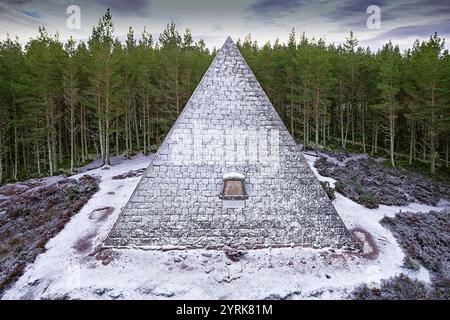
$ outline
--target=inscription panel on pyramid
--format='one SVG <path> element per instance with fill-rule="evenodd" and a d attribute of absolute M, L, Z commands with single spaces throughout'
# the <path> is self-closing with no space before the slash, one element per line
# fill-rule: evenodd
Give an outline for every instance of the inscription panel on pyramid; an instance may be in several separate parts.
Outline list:
<path fill-rule="evenodd" d="M 209 68 L 156 154 L 105 241 L 104 245 L 111 247 L 177 248 L 221 248 L 225 246 L 240 248 L 254 248 L 286 246 L 340 247 L 350 242 L 349 234 L 344 224 L 283 123 L 233 41 L 228 38 Z M 246 195 L 240 199 L 242 205 L 235 206 L 226 204 L 227 199 L 223 196 L 226 177 L 231 173 L 238 173 Z M 232 182 L 229 192 L 238 194 L 243 191 L 237 182 Z"/>

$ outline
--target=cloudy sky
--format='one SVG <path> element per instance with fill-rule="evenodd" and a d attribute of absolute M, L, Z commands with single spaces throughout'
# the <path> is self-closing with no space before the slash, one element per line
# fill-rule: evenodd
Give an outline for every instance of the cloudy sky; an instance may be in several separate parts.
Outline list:
<path fill-rule="evenodd" d="M 167 22 L 174 20 L 180 30 L 191 29 L 195 39 L 203 38 L 209 48 L 219 47 L 229 34 L 235 41 L 249 33 L 262 45 L 269 40 L 273 42 L 277 37 L 284 42 L 293 27 L 299 36 L 303 31 L 310 37 L 324 37 L 327 42 L 341 43 L 352 29 L 362 45 L 376 49 L 390 39 L 404 49 L 410 47 L 415 39 L 426 39 L 436 31 L 450 41 L 450 0 L 444 0 L 336 0 L 178 0 L 9 0 L 0 0 L 0 39 L 17 35 L 22 42 L 36 35 L 38 26 L 44 25 L 51 33 L 58 31 L 64 41 L 71 35 L 78 39 L 84 40 L 88 38 L 93 26 L 108 7 L 112 10 L 117 36 L 121 37 L 125 35 L 129 26 L 133 26 L 138 34 L 145 28 L 156 35 L 162 30 Z M 65 10 L 71 5 L 78 5 L 81 13 L 81 28 L 77 30 L 68 29 L 66 22 L 69 16 Z M 370 15 L 366 9 L 371 5 L 378 5 L 381 13 L 381 27 L 377 29 L 368 29 L 366 22 Z"/>

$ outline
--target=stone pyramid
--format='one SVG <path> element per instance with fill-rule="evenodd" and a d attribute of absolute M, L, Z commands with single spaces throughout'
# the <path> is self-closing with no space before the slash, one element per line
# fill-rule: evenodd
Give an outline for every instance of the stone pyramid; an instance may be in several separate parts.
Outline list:
<path fill-rule="evenodd" d="M 228 37 L 162 144 L 104 243 L 105 247 L 139 247 L 153 249 L 188 248 L 221 248 L 227 246 L 238 248 L 282 247 L 296 245 L 308 247 L 340 247 L 350 242 L 349 233 L 299 149 L 233 41 Z M 225 188 L 226 179 L 233 181 Z"/>

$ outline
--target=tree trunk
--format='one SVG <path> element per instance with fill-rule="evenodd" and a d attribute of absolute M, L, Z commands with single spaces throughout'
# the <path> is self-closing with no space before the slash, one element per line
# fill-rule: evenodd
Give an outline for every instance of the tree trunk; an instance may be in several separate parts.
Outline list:
<path fill-rule="evenodd" d="M 126 147 L 125 145 L 126 150 L 126 154 L 127 160 L 130 156 L 130 152 L 129 133 L 129 128 L 128 103 L 128 99 L 126 96 L 125 101 L 125 141 Z"/>
<path fill-rule="evenodd" d="M 391 164 L 395 169 L 394 154 L 394 146 L 395 140 L 394 142 L 395 136 L 395 116 L 394 101 L 395 97 L 391 96 L 390 98 L 389 117 L 389 129 L 390 149 L 390 156 Z"/>
<path fill-rule="evenodd" d="M 116 119 L 116 130 L 115 134 L 116 142 L 115 140 L 116 148 L 116 156 L 119 156 L 120 154 L 119 136 L 119 118 L 120 118 L 118 113 L 117 112 Z"/>
<path fill-rule="evenodd" d="M 46 99 L 46 112 L 47 132 L 47 141 L 49 168 L 49 174 L 53 176 L 54 170 L 54 158 L 52 152 L 52 144 L 51 133 L 51 129 L 50 125 L 51 125 L 48 99 Z"/>
<path fill-rule="evenodd" d="M 291 92 L 290 107 L 290 111 L 291 115 L 290 120 L 291 134 L 294 138 L 295 140 L 294 123 L 294 96 L 293 98 L 294 90 L 294 76 L 292 71 L 291 74 Z"/>
<path fill-rule="evenodd" d="M 409 161 L 409 165 L 412 165 L 414 157 L 415 151 L 415 121 L 411 119 L 411 122 L 410 127 L 411 125 L 410 132 L 410 146 Z"/>
<path fill-rule="evenodd" d="M 88 137 L 89 129 L 87 124 L 86 123 L 86 107 L 83 106 L 83 110 L 84 110 L 83 114 L 83 118 L 84 136 L 85 156 L 85 161 L 88 157 L 89 151 L 89 141 Z"/>
<path fill-rule="evenodd" d="M 57 150 L 56 152 L 57 146 L 57 137 L 55 124 L 54 113 L 54 109 L 52 106 L 50 114 L 51 124 L 51 137 L 52 141 L 51 146 L 52 146 L 53 164 L 53 171 L 56 172 L 58 164 L 57 161 Z"/>
<path fill-rule="evenodd" d="M 15 127 L 14 130 L 14 165 L 13 176 L 14 180 L 17 180 L 18 174 L 18 161 L 19 163 L 18 156 L 18 138 L 17 127 Z"/>
<path fill-rule="evenodd" d="M 309 119 L 310 121 L 309 113 L 309 109 L 310 107 L 309 102 L 306 102 L 306 107 L 305 111 L 306 113 L 306 145 L 309 145 L 310 143 L 310 132 Z"/>
<path fill-rule="evenodd" d="M 371 113 L 372 117 L 371 118 L 372 125 L 371 134 L 372 135 L 371 140 L 371 154 L 374 155 L 375 153 L 375 138 L 377 127 L 376 121 L 377 117 L 376 113 L 373 110 Z"/>
<path fill-rule="evenodd" d="M 74 172 L 75 158 L 75 112 L 74 108 L 75 108 L 73 100 L 72 91 L 71 89 L 70 104 L 70 172 Z"/>
<path fill-rule="evenodd" d="M 307 105 L 307 101 L 305 101 L 304 104 L 303 113 L 304 133 L 304 142 L 305 148 L 308 144 L 308 118 Z"/>
<path fill-rule="evenodd" d="M 366 153 L 366 146 L 365 129 L 365 103 L 366 103 L 364 98 L 363 97 L 363 101 L 361 109 L 361 119 L 362 125 L 361 123 L 362 136 L 363 152 Z"/>
<path fill-rule="evenodd" d="M 107 89 L 106 97 L 105 102 L 105 165 L 110 165 L 110 113 L 109 115 L 110 109 L 110 90 L 108 87 Z"/>
<path fill-rule="evenodd" d="M 394 146 L 395 140 L 394 142 L 395 137 L 394 126 L 395 124 L 393 118 L 390 118 L 390 156 L 391 164 L 395 169 L 394 154 Z"/>
<path fill-rule="evenodd" d="M 435 145 L 436 143 L 436 117 L 434 108 L 435 106 L 435 96 L 434 92 L 435 88 L 433 84 L 431 91 L 431 117 L 430 122 L 431 120 L 430 127 L 430 173 L 435 176 L 436 170 L 436 162 L 437 154 Z"/>
<path fill-rule="evenodd" d="M 139 132 L 139 128 L 137 116 L 137 108 L 135 99 L 133 97 L 133 106 L 134 120 L 134 124 L 136 140 L 136 144 L 137 150 L 139 150 L 141 149 Z"/>
<path fill-rule="evenodd" d="M 341 137 L 341 145 L 342 149 L 345 149 L 346 143 L 345 144 L 344 127 L 344 106 L 345 106 L 342 102 L 340 105 L 340 119 Z"/>
<path fill-rule="evenodd" d="M 340 117 L 339 122 L 340 120 L 341 142 L 341 146 L 344 150 L 345 146 L 344 133 L 344 112 L 343 93 L 343 87 L 342 80 L 340 80 L 339 83 L 339 113 Z"/>
<path fill-rule="evenodd" d="M 427 157 L 427 148 L 426 150 L 427 140 L 425 135 L 425 131 L 424 133 L 422 147 L 422 160 L 425 161 Z"/>
<path fill-rule="evenodd" d="M 100 151 L 101 163 L 102 167 L 105 163 L 105 156 L 104 141 L 104 137 L 102 117 L 101 98 L 99 92 L 97 95 L 97 106 L 98 120 L 99 140 Z"/>
<path fill-rule="evenodd" d="M 14 124 L 14 163 L 13 176 L 14 180 L 17 180 L 18 172 L 18 141 L 17 124 Z M 13 97 L 14 114 L 14 118 L 17 119 L 17 112 L 15 100 Z"/>
<path fill-rule="evenodd" d="M 41 163 L 40 156 L 40 149 L 39 142 L 40 141 L 36 140 L 35 145 L 35 149 L 36 157 L 37 167 L 38 175 L 41 175 L 41 166 L 40 161 Z"/>
<path fill-rule="evenodd" d="M 177 117 L 180 113 L 182 111 L 180 110 L 180 106 L 179 81 L 178 76 L 179 78 L 178 72 L 179 74 L 178 65 L 178 58 L 176 64 L 175 76 L 176 94 L 176 105 Z"/>
<path fill-rule="evenodd" d="M 355 126 L 356 110 L 355 106 L 352 104 L 351 110 L 353 111 L 350 116 L 351 126 L 351 141 L 353 145 L 355 141 Z"/>
<path fill-rule="evenodd" d="M 347 141 L 348 141 L 347 137 L 348 137 L 349 126 L 351 121 L 348 120 L 349 116 L 350 108 L 349 109 L 347 104 L 346 111 L 346 116 L 347 120 L 345 125 L 344 138 L 343 148 L 345 149 Z"/>
<path fill-rule="evenodd" d="M 148 154 L 147 153 L 148 138 L 147 133 L 148 128 L 147 127 L 148 100 L 148 95 L 147 90 L 144 95 L 144 101 L 143 120 L 143 131 L 144 139 L 143 144 L 144 142 L 143 151 L 144 155 Z"/>
<path fill-rule="evenodd" d="M 324 113 L 323 119 L 322 136 L 322 141 L 324 148 L 326 145 L 326 117 Z"/>
<path fill-rule="evenodd" d="M 133 144 L 132 127 L 132 114 L 130 109 L 127 110 L 129 110 L 128 115 L 128 129 L 129 131 L 128 135 L 129 139 L 129 149 L 131 153 L 134 149 L 133 148 Z"/>
<path fill-rule="evenodd" d="M 436 162 L 437 154 L 435 144 L 436 132 L 435 125 L 436 120 L 435 119 L 435 113 L 436 112 L 432 111 L 431 119 L 430 138 L 430 173 L 435 176 L 436 170 Z"/>
<path fill-rule="evenodd" d="M 60 118 L 58 122 L 58 135 L 57 139 L 58 143 L 58 164 L 61 164 L 63 161 L 63 157 L 64 153 L 63 149 L 62 130 L 62 121 L 61 117 L 58 118 Z"/>
<path fill-rule="evenodd" d="M 306 102 L 307 101 L 304 101 L 303 106 L 303 142 L 306 147 L 306 145 L 307 123 Z"/>
<path fill-rule="evenodd" d="M 154 134 L 154 124 L 150 122 L 149 123 L 148 137 L 149 145 L 149 153 L 151 153 L 152 149 L 153 140 Z M 151 117 L 151 116 L 149 113 L 149 122 Z"/>
<path fill-rule="evenodd" d="M 320 123 L 320 115 L 319 110 L 320 110 L 319 106 L 320 102 L 320 87 L 316 88 L 315 103 L 315 148 L 317 149 L 319 143 Z M 319 79 L 316 80 L 318 80 L 317 85 L 318 87 L 319 85 Z"/>
<path fill-rule="evenodd" d="M 450 131 L 447 131 L 446 138 L 445 155 L 445 166 L 448 170 L 449 166 L 449 145 L 450 141 L 449 135 L 450 137 Z"/>
<path fill-rule="evenodd" d="M 85 152 L 84 137 L 84 108 L 82 105 L 80 108 L 80 135 L 81 153 L 81 159 L 83 163 L 85 162 L 87 154 L 86 156 Z"/>
<path fill-rule="evenodd" d="M 2 139 L 3 141 L 2 133 L 2 129 L 0 125 L 0 185 L 2 184 L 3 180 L 3 144 Z"/>
<path fill-rule="evenodd" d="M 23 169 L 24 172 L 28 173 L 28 160 L 26 147 L 25 143 L 22 143 L 22 153 Z M 22 140 L 23 138 L 23 133 L 22 135 Z"/>

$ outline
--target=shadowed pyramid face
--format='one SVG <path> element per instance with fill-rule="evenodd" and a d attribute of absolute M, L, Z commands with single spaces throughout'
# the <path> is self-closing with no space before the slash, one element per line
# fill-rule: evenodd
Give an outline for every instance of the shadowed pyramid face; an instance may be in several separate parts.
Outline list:
<path fill-rule="evenodd" d="M 173 247 L 200 248 L 219 248 L 226 246 L 249 248 L 296 245 L 321 247 L 328 246 L 341 246 L 349 242 L 348 232 L 322 188 L 298 149 L 295 143 L 231 38 L 228 38 L 219 52 L 163 143 L 105 242 L 106 246 L 127 247 L 131 246 L 152 248 Z M 245 190 L 246 196 L 237 206 L 228 205 L 225 193 L 235 196 Z M 244 178 L 241 185 L 230 180 L 228 185 L 224 178 L 229 172 L 235 172 Z"/>

